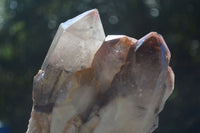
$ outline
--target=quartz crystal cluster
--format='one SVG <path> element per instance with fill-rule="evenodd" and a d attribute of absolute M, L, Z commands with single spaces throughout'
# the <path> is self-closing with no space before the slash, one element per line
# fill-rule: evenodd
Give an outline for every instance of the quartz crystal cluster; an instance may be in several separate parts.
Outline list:
<path fill-rule="evenodd" d="M 170 58 L 170 52 L 162 36 L 155 32 L 150 33 L 138 40 L 124 35 L 108 35 L 106 38 L 104 32 L 98 12 L 95 8 L 61 24 L 60 25 L 51 45 L 41 69 L 34 77 L 33 88 L 33 106 L 29 123 L 27 133 L 151 133 L 158 127 L 158 115 L 163 108 L 166 101 L 172 92 L 174 87 L 174 75 L 172 70 L 169 66 Z"/>

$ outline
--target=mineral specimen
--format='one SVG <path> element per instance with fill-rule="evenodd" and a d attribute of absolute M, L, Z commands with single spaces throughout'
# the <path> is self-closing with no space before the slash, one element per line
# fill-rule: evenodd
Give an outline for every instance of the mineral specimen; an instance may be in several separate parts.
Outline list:
<path fill-rule="evenodd" d="M 51 45 L 41 69 L 34 78 L 33 89 L 33 108 L 31 114 L 31 118 L 29 122 L 27 133 L 147 133 L 152 132 L 158 127 L 158 115 L 163 108 L 166 101 L 172 92 L 174 87 L 174 75 L 172 70 L 169 66 L 170 56 L 170 52 L 162 36 L 154 32 L 148 34 L 139 40 L 123 35 L 110 35 L 105 38 L 104 32 L 102 26 L 97 10 L 95 9 L 86 12 L 66 22 L 61 24 Z"/>

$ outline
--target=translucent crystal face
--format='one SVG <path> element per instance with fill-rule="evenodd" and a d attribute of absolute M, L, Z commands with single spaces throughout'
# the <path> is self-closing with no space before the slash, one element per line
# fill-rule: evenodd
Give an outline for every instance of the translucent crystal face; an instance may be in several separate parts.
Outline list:
<path fill-rule="evenodd" d="M 47 67 L 47 65 L 51 65 L 57 68 L 63 69 L 70 72 L 74 72 L 90 66 L 94 55 L 101 45 L 105 37 L 103 28 L 98 13 L 99 12 L 95 9 L 86 12 L 80 15 L 61 24 L 56 34 L 42 66 L 42 70 L 45 70 Z"/>
<path fill-rule="evenodd" d="M 65 22 L 61 23 L 61 25 L 64 30 L 68 28 L 69 27 L 82 19 L 89 14 L 94 12 L 98 12 L 97 11 L 96 9 L 92 9 L 92 10 L 87 11 L 73 18 L 68 20 Z"/>

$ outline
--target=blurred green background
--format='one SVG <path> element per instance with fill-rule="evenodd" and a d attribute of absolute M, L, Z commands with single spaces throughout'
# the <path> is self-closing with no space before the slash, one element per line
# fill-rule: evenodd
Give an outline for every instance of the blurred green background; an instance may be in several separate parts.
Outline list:
<path fill-rule="evenodd" d="M 11 128 L 13 133 L 21 133 L 26 131 L 29 118 L 32 106 L 32 83 L 33 77 L 39 70 L 54 36 L 59 24 L 89 9 L 96 8 L 99 10 L 104 28 L 106 34 L 125 34 L 139 39 L 146 34 L 152 31 L 156 31 L 163 35 L 172 53 L 171 65 L 176 75 L 175 88 L 173 94 L 167 102 L 164 110 L 160 115 L 159 127 L 154 133 L 200 133 L 200 0 L 84 0 L 80 1 L 76 0 L 1 0 L 0 3 L 0 126 L 5 125 Z"/>

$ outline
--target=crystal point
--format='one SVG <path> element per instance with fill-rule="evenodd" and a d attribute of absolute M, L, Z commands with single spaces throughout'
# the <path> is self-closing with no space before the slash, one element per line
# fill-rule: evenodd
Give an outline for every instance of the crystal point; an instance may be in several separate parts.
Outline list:
<path fill-rule="evenodd" d="M 47 65 L 51 65 L 55 67 L 63 69 L 70 72 L 75 72 L 84 68 L 85 68 L 89 67 L 92 61 L 94 55 L 101 45 L 105 37 L 104 31 L 101 22 L 97 9 L 93 9 L 65 22 L 60 25 L 56 34 L 42 66 L 42 70 L 46 69 Z"/>

